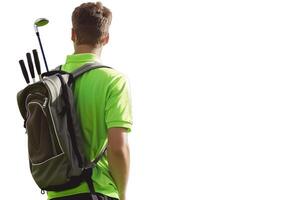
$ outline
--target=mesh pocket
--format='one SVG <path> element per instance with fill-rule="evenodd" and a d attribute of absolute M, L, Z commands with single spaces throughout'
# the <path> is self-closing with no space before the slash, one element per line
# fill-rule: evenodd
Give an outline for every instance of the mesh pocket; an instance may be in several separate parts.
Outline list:
<path fill-rule="evenodd" d="M 26 127 L 28 135 L 28 142 L 29 156 L 32 164 L 38 164 L 46 161 L 62 153 L 61 149 L 59 147 L 58 141 L 52 126 L 51 120 L 47 119 L 51 117 L 47 114 L 48 112 L 43 103 L 36 101 L 32 101 L 28 103 L 27 111 L 28 115 L 26 123 Z"/>

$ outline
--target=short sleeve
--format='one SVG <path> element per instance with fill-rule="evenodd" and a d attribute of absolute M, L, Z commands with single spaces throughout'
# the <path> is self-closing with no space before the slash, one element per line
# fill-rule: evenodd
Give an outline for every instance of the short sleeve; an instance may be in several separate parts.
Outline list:
<path fill-rule="evenodd" d="M 121 127 L 127 129 L 127 133 L 131 131 L 132 123 L 131 99 L 130 92 L 130 88 L 128 82 L 124 77 L 120 75 L 112 81 L 108 88 L 108 90 L 105 111 L 105 120 L 107 127 L 108 128 L 117 127 Z"/>

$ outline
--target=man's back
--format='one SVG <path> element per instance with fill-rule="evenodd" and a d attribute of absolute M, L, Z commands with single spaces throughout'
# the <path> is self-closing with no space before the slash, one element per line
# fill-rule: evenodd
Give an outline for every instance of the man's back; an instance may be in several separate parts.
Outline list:
<path fill-rule="evenodd" d="M 74 89 L 74 95 L 76 103 L 76 108 L 79 115 L 84 141 L 84 148 L 86 156 L 91 160 L 95 158 L 101 150 L 106 145 L 108 137 L 107 129 L 114 127 L 120 127 L 125 128 L 129 132 L 131 128 L 132 121 L 131 116 L 131 109 L 129 91 L 128 85 L 122 74 L 113 69 L 105 68 L 96 69 L 83 75 L 76 81 Z M 118 198 L 118 191 L 110 172 L 108 164 L 107 157 L 104 157 L 93 171 L 93 179 L 96 192 L 112 197 Z M 66 63 L 62 68 L 63 71 L 71 72 L 88 62 L 93 62 L 97 60 L 96 54 L 86 53 L 84 54 L 76 54 L 68 56 Z M 79 187 L 61 192 L 49 192 L 48 194 L 49 198 L 54 198 L 82 193 L 88 193 L 89 191 L 86 183 L 82 183 Z"/>

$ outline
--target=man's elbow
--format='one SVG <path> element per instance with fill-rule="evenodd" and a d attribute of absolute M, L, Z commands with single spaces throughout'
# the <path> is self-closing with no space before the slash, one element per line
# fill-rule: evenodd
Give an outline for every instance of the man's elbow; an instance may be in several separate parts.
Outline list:
<path fill-rule="evenodd" d="M 114 146 L 108 145 L 108 154 L 120 157 L 126 157 L 127 154 L 128 156 L 129 150 L 129 146 L 127 143 L 122 145 L 116 146 Z"/>

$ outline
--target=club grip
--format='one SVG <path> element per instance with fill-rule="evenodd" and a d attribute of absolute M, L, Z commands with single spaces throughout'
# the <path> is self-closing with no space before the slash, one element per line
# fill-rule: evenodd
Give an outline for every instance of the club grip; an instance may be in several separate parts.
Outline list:
<path fill-rule="evenodd" d="M 41 75 L 40 61 L 39 60 L 38 53 L 36 49 L 35 49 L 31 52 L 33 52 L 33 55 L 35 64 L 36 70 L 39 76 L 40 75 Z"/>
<path fill-rule="evenodd" d="M 31 55 L 30 53 L 26 53 L 27 60 L 30 72 L 32 78 L 34 79 L 35 77 L 34 69 L 32 60 Z"/>
<path fill-rule="evenodd" d="M 29 80 L 28 74 L 25 66 L 24 60 L 19 60 L 19 62 L 22 72 L 27 84 L 29 84 L 30 81 Z"/>

